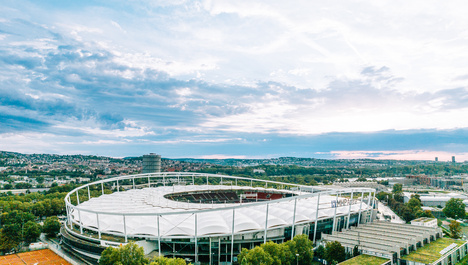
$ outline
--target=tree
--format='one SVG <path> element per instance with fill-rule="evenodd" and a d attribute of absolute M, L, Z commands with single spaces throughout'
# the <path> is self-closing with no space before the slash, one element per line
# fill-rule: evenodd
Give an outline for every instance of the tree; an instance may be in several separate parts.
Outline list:
<path fill-rule="evenodd" d="M 296 244 L 295 245 L 295 251 L 292 250 L 290 251 L 295 252 L 295 254 L 299 254 L 298 260 L 300 265 L 301 264 L 311 264 L 313 260 L 313 242 L 309 240 L 308 236 L 303 234 L 304 235 L 298 235 L 293 238 L 293 240 Z"/>
<path fill-rule="evenodd" d="M 466 214 L 465 211 L 465 204 L 464 204 L 462 199 L 452 198 L 446 203 L 445 209 L 444 207 L 443 212 L 447 217 L 449 217 L 455 219 L 464 219 Z"/>
<path fill-rule="evenodd" d="M 20 224 L 8 224 L 3 226 L 3 227 L 0 231 L 0 250 L 4 252 L 8 252 L 17 247 L 21 240 L 21 228 Z"/>
<path fill-rule="evenodd" d="M 42 184 L 44 181 L 45 180 L 44 177 L 40 176 L 39 175 L 36 179 L 36 181 L 40 184 Z"/>
<path fill-rule="evenodd" d="M 379 192 L 376 196 L 377 199 L 382 202 L 385 201 L 386 201 L 390 198 L 392 198 L 392 194 L 387 192 Z"/>
<path fill-rule="evenodd" d="M 32 187 L 33 186 L 29 183 L 19 182 L 21 183 L 17 183 L 15 186 L 16 189 L 28 189 Z"/>
<path fill-rule="evenodd" d="M 110 246 L 111 247 L 107 247 L 101 254 L 101 256 L 99 260 L 99 264 L 102 265 L 107 265 L 118 264 L 120 261 L 120 253 L 118 249 Z"/>
<path fill-rule="evenodd" d="M 453 219 L 449 225 L 450 235 L 450 237 L 456 239 L 460 238 L 461 230 L 461 228 L 460 223 L 454 220 Z"/>
<path fill-rule="evenodd" d="M 133 242 L 128 243 L 128 244 L 118 247 L 119 248 L 109 247 L 103 251 L 99 260 L 99 264 L 108 265 L 118 264 L 125 265 L 139 265 L 148 264 L 148 260 L 144 257 L 144 249 Z M 168 263 L 171 265 L 173 263 Z"/>
<path fill-rule="evenodd" d="M 414 216 L 418 211 L 422 211 L 422 205 L 420 199 L 417 198 L 419 197 L 412 197 L 408 202 L 406 205 L 410 209 Z"/>
<path fill-rule="evenodd" d="M 354 245 L 353 252 L 353 257 L 355 257 L 359 255 L 360 255 L 360 253 L 358 245 L 356 245 L 355 247 Z"/>
<path fill-rule="evenodd" d="M 392 193 L 395 194 L 402 193 L 403 191 L 403 185 L 398 183 L 393 185 Z"/>
<path fill-rule="evenodd" d="M 36 219 L 36 218 L 33 214 L 24 212 L 19 210 L 14 210 L 12 211 L 3 213 L 1 217 L 1 223 L 5 225 L 6 224 L 19 224 L 21 225 L 29 221 L 32 221 Z"/>
<path fill-rule="evenodd" d="M 41 233 L 41 226 L 37 223 L 33 221 L 28 221 L 28 222 L 24 224 L 23 231 L 24 229 L 23 239 L 28 243 L 35 242 L 40 235 Z"/>
<path fill-rule="evenodd" d="M 239 258 L 238 260 L 241 265 L 272 265 L 274 261 L 270 254 L 265 251 L 262 247 L 258 246 L 250 250 L 245 249 L 242 249 L 242 250 L 238 257 Z"/>
<path fill-rule="evenodd" d="M 58 216 L 50 216 L 52 217 L 47 217 L 45 221 L 44 222 L 43 231 L 50 237 L 55 237 L 55 236 L 60 230 L 61 225 L 57 217 Z"/>
<path fill-rule="evenodd" d="M 186 263 L 184 259 L 178 258 L 169 258 L 161 256 L 160 257 L 156 257 L 150 264 L 151 265 L 186 265 Z"/>
<path fill-rule="evenodd" d="M 136 243 L 132 242 L 120 247 L 121 258 L 122 257 L 121 263 L 124 265 L 138 265 L 147 264 L 148 262 L 146 258 L 145 259 L 144 251 L 143 247 L 139 246 Z"/>
<path fill-rule="evenodd" d="M 319 245 L 316 249 L 314 253 L 314 254 L 317 258 L 324 259 L 325 257 L 325 249 L 323 245 Z"/>
<path fill-rule="evenodd" d="M 334 241 L 332 242 L 327 242 L 326 246 L 325 255 L 327 262 L 331 264 L 341 262 L 345 260 L 346 256 L 345 248 L 338 241 Z"/>
<path fill-rule="evenodd" d="M 278 244 L 270 241 L 268 242 L 261 245 L 261 246 L 267 254 L 268 253 L 273 259 L 273 264 L 275 265 L 288 264 L 288 260 L 290 259 L 291 255 L 289 247 L 285 244 Z"/>

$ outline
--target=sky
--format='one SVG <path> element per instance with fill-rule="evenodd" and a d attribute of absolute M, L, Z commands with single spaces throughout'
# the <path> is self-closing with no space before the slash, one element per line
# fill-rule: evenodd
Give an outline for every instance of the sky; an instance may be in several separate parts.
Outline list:
<path fill-rule="evenodd" d="M 269 1 L 99 0 L 64 1 L 60 0 L 1 0 L 0 5 L 0 150 L 28 153 L 87 154 L 118 157 L 137 156 L 153 152 L 168 158 L 269 158 L 287 156 L 337 159 L 347 158 L 404 159 L 449 161 L 453 155 L 460 162 L 468 159 L 468 1 L 339 1 Z"/>

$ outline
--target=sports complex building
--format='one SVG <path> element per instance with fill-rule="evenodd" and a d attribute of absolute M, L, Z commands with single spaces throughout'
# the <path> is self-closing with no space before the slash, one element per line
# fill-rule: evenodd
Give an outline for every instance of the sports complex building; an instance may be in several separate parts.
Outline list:
<path fill-rule="evenodd" d="M 284 242 L 299 234 L 307 234 L 314 242 L 322 238 L 322 234 L 331 234 L 361 223 L 371 222 L 376 216 L 373 209 L 375 201 L 375 188 L 352 188 L 328 189 L 323 186 L 307 186 L 249 178 L 212 174 L 167 172 L 123 176 L 102 180 L 84 185 L 73 190 L 65 197 L 67 214 L 66 224 L 61 228 L 63 248 L 93 263 L 98 260 L 102 251 L 109 246 L 117 246 L 132 241 L 143 247 L 146 255 L 160 255 L 185 258 L 193 262 L 205 264 L 234 263 L 242 248 L 251 248 L 267 241 Z M 107 195 L 109 189 L 114 191 Z"/>

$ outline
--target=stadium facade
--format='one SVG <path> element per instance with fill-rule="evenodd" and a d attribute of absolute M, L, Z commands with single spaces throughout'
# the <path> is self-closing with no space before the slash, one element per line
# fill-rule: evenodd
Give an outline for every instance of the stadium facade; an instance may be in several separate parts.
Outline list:
<path fill-rule="evenodd" d="M 323 186 L 307 186 L 248 178 L 213 174 L 169 172 L 133 175 L 116 177 L 87 184 L 74 189 L 65 198 L 67 214 L 66 222 L 61 231 L 63 247 L 73 253 L 94 263 L 98 260 L 102 251 L 109 246 L 118 246 L 132 240 L 144 248 L 145 254 L 184 258 L 201 264 L 235 263 L 237 254 L 244 248 L 251 248 L 267 241 L 284 242 L 299 234 L 307 234 L 314 242 L 322 237 L 323 233 L 327 234 L 374 220 L 375 188 L 356 188 L 328 189 Z M 107 195 L 105 190 L 115 191 Z"/>

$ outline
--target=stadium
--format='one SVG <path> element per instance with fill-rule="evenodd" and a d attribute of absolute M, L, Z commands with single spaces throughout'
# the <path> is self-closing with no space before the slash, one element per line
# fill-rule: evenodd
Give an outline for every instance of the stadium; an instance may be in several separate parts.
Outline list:
<path fill-rule="evenodd" d="M 251 248 L 267 241 L 284 242 L 299 234 L 307 234 L 314 242 L 320 239 L 323 233 L 328 234 L 362 223 L 370 222 L 375 216 L 373 209 L 375 198 L 375 189 L 363 188 L 328 189 L 324 186 L 308 186 L 249 178 L 212 174 L 167 172 L 122 176 L 98 181 L 81 186 L 68 193 L 65 199 L 67 215 L 65 224 L 61 230 L 63 248 L 91 263 L 96 263 L 104 249 L 109 246 L 118 246 L 132 241 L 143 247 L 148 256 L 160 255 L 183 258 L 197 264 L 236 263 L 236 258 L 242 248 Z"/>

